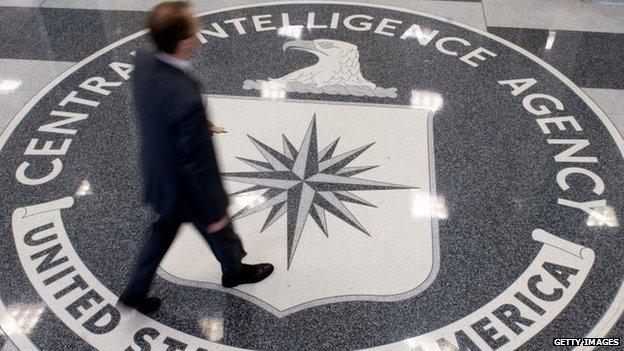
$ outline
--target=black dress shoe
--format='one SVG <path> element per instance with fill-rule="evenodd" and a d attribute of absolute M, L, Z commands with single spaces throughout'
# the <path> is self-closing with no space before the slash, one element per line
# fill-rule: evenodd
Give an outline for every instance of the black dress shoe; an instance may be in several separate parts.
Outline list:
<path fill-rule="evenodd" d="M 242 268 L 240 272 L 236 274 L 224 274 L 222 277 L 222 284 L 224 287 L 231 288 L 243 284 L 257 283 L 263 280 L 267 277 L 273 272 L 274 268 L 273 264 L 264 263 L 252 265 L 243 264 Z"/>
<path fill-rule="evenodd" d="M 158 310 L 161 305 L 161 300 L 156 297 L 149 297 L 137 303 L 128 303 L 120 299 L 119 302 L 131 308 L 133 308 L 142 313 L 146 315 L 152 314 Z"/>

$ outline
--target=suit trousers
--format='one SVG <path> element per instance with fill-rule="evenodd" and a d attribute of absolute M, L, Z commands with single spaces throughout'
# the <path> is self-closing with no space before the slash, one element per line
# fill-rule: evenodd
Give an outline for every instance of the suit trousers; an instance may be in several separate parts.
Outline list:
<path fill-rule="evenodd" d="M 146 298 L 152 281 L 160 262 L 168 250 L 176 236 L 178 229 L 185 221 L 176 216 L 160 216 L 153 224 L 147 239 L 143 246 L 137 259 L 135 268 L 120 300 L 128 305 L 135 305 Z M 239 237 L 235 232 L 231 223 L 225 228 L 215 233 L 208 233 L 202 223 L 195 221 L 194 225 L 209 245 L 213 253 L 221 265 L 222 274 L 235 274 L 239 272 L 242 266 L 241 260 L 246 255 Z"/>

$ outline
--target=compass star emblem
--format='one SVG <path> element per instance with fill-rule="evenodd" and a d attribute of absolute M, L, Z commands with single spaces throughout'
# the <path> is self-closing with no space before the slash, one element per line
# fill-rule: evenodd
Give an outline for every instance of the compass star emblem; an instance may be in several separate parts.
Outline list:
<path fill-rule="evenodd" d="M 237 157 L 242 161 L 256 170 L 255 172 L 235 172 L 223 173 L 223 179 L 231 181 L 249 184 L 254 186 L 231 194 L 233 196 L 260 190 L 266 190 L 261 196 L 232 216 L 234 220 L 245 217 L 263 210 L 271 209 L 261 231 L 265 230 L 286 213 L 287 219 L 287 243 L 288 269 L 292 262 L 296 248 L 306 223 L 308 215 L 312 217 L 325 235 L 329 236 L 325 212 L 327 211 L 365 234 L 371 236 L 364 227 L 347 208 L 345 202 L 372 207 L 376 206 L 351 192 L 355 191 L 413 189 L 414 187 L 394 184 L 352 177 L 378 166 L 347 166 L 375 143 L 372 143 L 335 156 L 333 156 L 340 138 L 336 139 L 319 152 L 317 142 L 316 114 L 310 123 L 300 148 L 296 149 L 286 136 L 282 135 L 283 152 L 277 151 L 249 135 L 248 137 L 266 161 L 260 161 Z"/>

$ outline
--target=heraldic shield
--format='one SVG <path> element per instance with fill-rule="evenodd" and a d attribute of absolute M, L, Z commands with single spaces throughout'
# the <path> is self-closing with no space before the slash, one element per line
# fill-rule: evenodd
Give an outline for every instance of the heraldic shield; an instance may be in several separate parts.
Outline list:
<path fill-rule="evenodd" d="M 244 262 L 271 262 L 276 266 L 275 273 L 263 283 L 226 289 L 220 286 L 220 266 L 198 233 L 189 225 L 183 226 L 175 242 L 162 262 L 158 273 L 164 278 L 179 284 L 222 290 L 248 300 L 279 316 L 315 306 L 346 301 L 396 301 L 415 296 L 426 289 L 436 277 L 439 266 L 437 223 L 448 216 L 443 197 L 436 195 L 432 123 L 434 111 L 417 107 L 384 105 L 317 102 L 292 100 L 207 96 L 208 113 L 215 125 L 224 126 L 229 132 L 213 136 L 226 189 L 230 195 L 230 215 L 248 253 Z"/>

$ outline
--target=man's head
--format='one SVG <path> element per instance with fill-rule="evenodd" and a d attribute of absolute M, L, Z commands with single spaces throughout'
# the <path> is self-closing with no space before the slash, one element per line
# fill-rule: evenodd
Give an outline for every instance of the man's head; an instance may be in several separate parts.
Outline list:
<path fill-rule="evenodd" d="M 197 39 L 195 33 L 200 30 L 200 24 L 194 16 L 192 9 L 188 2 L 184 1 L 168 1 L 158 4 L 152 11 L 149 16 L 147 25 L 150 30 L 151 37 L 158 50 L 172 55 L 182 59 L 189 59 L 197 47 Z"/>

